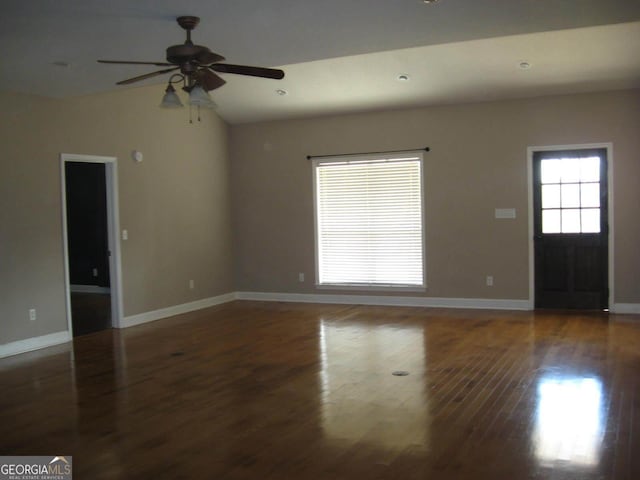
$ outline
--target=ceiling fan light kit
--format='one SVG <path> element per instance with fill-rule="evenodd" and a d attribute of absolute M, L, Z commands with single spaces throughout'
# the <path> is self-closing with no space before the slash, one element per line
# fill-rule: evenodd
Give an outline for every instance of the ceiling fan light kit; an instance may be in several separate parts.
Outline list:
<path fill-rule="evenodd" d="M 163 108 L 180 108 L 184 107 L 179 97 L 176 92 L 174 87 L 169 83 L 165 91 L 165 94 L 161 102 L 160 107 Z"/>
<path fill-rule="evenodd" d="M 200 107 L 209 108 L 213 108 L 216 106 L 207 91 L 206 91 L 199 85 L 195 85 L 193 89 L 189 93 L 189 104 Z"/>
<path fill-rule="evenodd" d="M 166 62 L 149 62 L 98 60 L 99 63 L 149 65 L 168 67 L 164 69 L 117 82 L 118 85 L 126 85 L 167 73 L 181 71 L 170 76 L 160 107 L 165 108 L 179 108 L 184 106 L 176 92 L 173 84 L 182 83 L 182 89 L 189 94 L 188 105 L 214 109 L 215 105 L 208 92 L 222 86 L 227 82 L 215 72 L 228 73 L 274 79 L 284 79 L 284 71 L 277 69 L 219 63 L 226 59 L 204 46 L 194 44 L 191 39 L 191 32 L 199 23 L 199 17 L 191 16 L 181 16 L 176 19 L 178 24 L 186 31 L 186 39 L 184 44 L 171 46 L 166 49 Z"/>

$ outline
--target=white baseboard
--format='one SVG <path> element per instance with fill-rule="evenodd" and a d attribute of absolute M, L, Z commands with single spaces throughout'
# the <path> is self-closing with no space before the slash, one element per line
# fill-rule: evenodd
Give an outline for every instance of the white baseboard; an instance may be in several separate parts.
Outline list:
<path fill-rule="evenodd" d="M 63 331 L 38 337 L 35 337 L 0 345 L 0 358 L 11 356 L 61 344 L 71 341 L 72 339 L 71 333 L 67 331 Z"/>
<path fill-rule="evenodd" d="M 308 303 L 324 303 L 364 305 L 395 306 L 444 308 L 488 309 L 505 310 L 532 310 L 531 302 L 527 300 L 447 298 L 366 295 L 305 294 L 260 292 L 232 292 L 230 293 L 130 316 L 124 318 L 119 328 L 125 328 L 225 303 L 236 300 L 270 301 Z M 59 332 L 0 345 L 0 358 L 11 356 L 65 343 L 72 340 L 71 332 L 67 331 Z M 610 312 L 617 314 L 640 314 L 640 304 L 624 303 L 615 303 Z"/>
<path fill-rule="evenodd" d="M 487 299 L 446 298 L 432 297 L 388 296 L 380 295 L 301 294 L 281 293 L 249 292 L 236 292 L 236 298 L 240 300 L 273 301 L 315 303 L 353 304 L 360 305 L 399 306 L 449 308 L 488 309 L 505 310 L 532 310 L 531 302 L 527 300 Z"/>
<path fill-rule="evenodd" d="M 75 285 L 71 284 L 70 287 L 70 292 L 79 293 L 89 293 L 110 294 L 110 287 L 103 287 L 92 285 Z"/>
<path fill-rule="evenodd" d="M 122 320 L 119 328 L 126 328 L 154 321 L 172 316 L 181 314 L 229 302 L 236 299 L 236 293 L 230 293 L 186 303 L 152 311 L 125 317 Z"/>
<path fill-rule="evenodd" d="M 626 303 L 615 303 L 610 310 L 612 313 L 621 314 L 640 314 L 640 304 Z"/>

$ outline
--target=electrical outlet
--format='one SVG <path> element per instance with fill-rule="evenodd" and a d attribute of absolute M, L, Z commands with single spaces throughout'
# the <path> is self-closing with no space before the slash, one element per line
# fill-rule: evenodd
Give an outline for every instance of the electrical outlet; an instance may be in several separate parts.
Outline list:
<path fill-rule="evenodd" d="M 486 279 L 486 285 L 489 286 L 493 286 L 494 284 L 494 280 L 493 276 L 487 276 Z"/>
<path fill-rule="evenodd" d="M 33 309 L 29 309 L 29 320 L 31 321 L 35 321 L 37 317 L 36 310 L 35 308 L 31 308 Z"/>
<path fill-rule="evenodd" d="M 300 283 L 303 283 L 305 280 L 305 274 L 301 272 L 298 275 L 298 279 Z"/>
<path fill-rule="evenodd" d="M 190 289 L 194 289 L 195 285 L 194 280 L 189 280 L 189 287 Z"/>
<path fill-rule="evenodd" d="M 98 277 L 98 270 L 97 268 L 93 268 L 92 271 L 93 277 Z"/>

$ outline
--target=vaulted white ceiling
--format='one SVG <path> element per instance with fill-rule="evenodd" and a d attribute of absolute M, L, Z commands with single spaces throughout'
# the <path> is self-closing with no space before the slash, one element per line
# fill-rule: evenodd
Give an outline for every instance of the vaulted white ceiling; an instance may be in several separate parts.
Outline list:
<path fill-rule="evenodd" d="M 115 86 L 116 81 L 153 71 L 156 67 L 97 64 L 96 59 L 163 61 L 166 47 L 184 42 L 184 33 L 174 21 L 180 15 L 201 16 L 201 23 L 192 34 L 195 42 L 225 56 L 228 62 L 282 68 L 287 76 L 281 81 L 224 74 L 227 84 L 212 93 L 220 115 L 231 123 L 369 110 L 640 87 L 640 0 L 441 0 L 428 6 L 421 0 L 184 0 L 179 2 L 164 0 L 3 0 L 0 21 L 0 41 L 3 57 L 0 67 L 0 89 L 57 97 L 81 95 L 131 87 Z M 167 77 L 158 77 L 134 85 L 158 84 L 159 101 Z M 519 66 L 524 61 L 531 65 L 526 71 Z M 397 80 L 400 75 L 408 75 L 409 81 Z M 287 95 L 277 95 L 277 89 L 285 90 Z"/>

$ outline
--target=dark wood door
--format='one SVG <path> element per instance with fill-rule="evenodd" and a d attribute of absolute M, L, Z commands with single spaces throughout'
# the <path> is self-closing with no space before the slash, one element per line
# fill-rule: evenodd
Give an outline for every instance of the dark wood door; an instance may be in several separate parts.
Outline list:
<path fill-rule="evenodd" d="M 533 157 L 534 189 L 535 308 L 584 309 L 608 309 L 608 239 L 607 166 L 606 149 L 581 149 L 566 151 L 547 151 L 535 152 Z"/>

